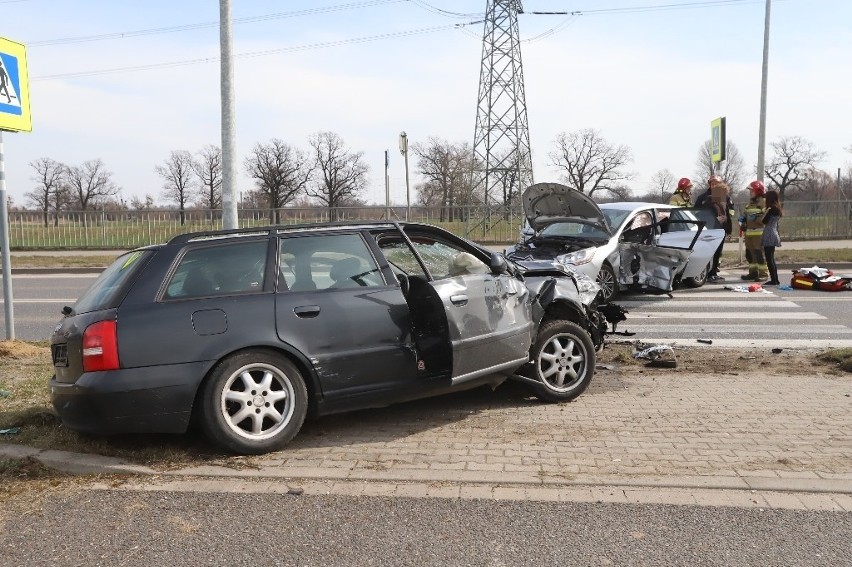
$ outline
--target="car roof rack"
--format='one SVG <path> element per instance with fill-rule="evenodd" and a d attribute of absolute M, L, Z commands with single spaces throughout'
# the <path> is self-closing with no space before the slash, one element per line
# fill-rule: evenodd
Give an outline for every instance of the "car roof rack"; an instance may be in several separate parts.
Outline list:
<path fill-rule="evenodd" d="M 260 227 L 213 230 L 187 233 L 175 236 L 168 241 L 169 245 L 186 243 L 197 240 L 212 240 L 225 237 L 240 236 L 250 237 L 264 234 L 271 235 L 298 230 L 312 229 L 316 230 L 340 228 L 354 228 L 359 227 L 372 228 L 378 226 L 394 226 L 401 230 L 401 225 L 406 224 L 396 221 L 374 220 L 372 221 L 338 221 L 322 223 L 310 223 L 279 225 L 269 225 Z"/>

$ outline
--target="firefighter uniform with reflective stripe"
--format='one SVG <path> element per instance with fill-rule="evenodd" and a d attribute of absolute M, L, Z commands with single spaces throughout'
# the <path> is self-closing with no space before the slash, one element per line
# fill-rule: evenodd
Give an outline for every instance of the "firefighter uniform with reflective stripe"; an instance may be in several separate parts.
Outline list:
<path fill-rule="evenodd" d="M 685 192 L 677 189 L 671 197 L 669 201 L 669 205 L 680 207 L 691 207 L 690 196 Z"/>
<path fill-rule="evenodd" d="M 749 263 L 749 273 L 741 277 L 745 280 L 761 280 L 769 277 L 768 268 L 764 256 L 762 240 L 764 226 L 762 222 L 766 209 L 764 196 L 751 198 L 749 203 L 745 208 L 741 220 L 743 228 L 746 256 Z"/>

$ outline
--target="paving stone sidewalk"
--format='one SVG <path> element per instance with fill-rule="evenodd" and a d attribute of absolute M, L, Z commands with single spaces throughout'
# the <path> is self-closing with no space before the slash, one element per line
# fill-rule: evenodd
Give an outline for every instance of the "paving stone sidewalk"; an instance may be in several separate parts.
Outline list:
<path fill-rule="evenodd" d="M 706 501 L 729 501 L 731 492 L 741 491 L 744 500 L 765 505 L 791 498 L 785 494 L 824 494 L 829 499 L 815 507 L 852 510 L 852 377 L 818 373 L 805 368 L 791 368 L 787 376 L 735 373 L 706 376 L 674 370 L 631 367 L 599 370 L 589 390 L 570 404 L 543 404 L 528 396 L 519 384 L 506 384 L 494 391 L 483 389 L 384 408 L 321 418 L 308 423 L 286 450 L 259 457 L 250 457 L 222 466 L 204 466 L 165 471 L 128 467 L 107 458 L 87 469 L 86 457 L 69 459 L 57 453 L 40 457 L 69 462 L 81 470 L 113 470 L 165 475 L 180 489 L 191 489 L 211 479 L 287 481 L 317 492 L 374 493 L 393 495 L 478 494 L 485 497 L 548 498 L 602 498 L 610 487 L 609 499 L 664 488 L 684 492 L 692 503 L 704 492 Z M 756 491 L 768 495 L 754 500 Z"/>

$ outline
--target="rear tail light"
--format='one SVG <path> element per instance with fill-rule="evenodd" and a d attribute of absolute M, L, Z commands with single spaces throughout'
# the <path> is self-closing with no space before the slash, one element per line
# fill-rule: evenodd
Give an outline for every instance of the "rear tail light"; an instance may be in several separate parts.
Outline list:
<path fill-rule="evenodd" d="M 115 320 L 106 320 L 88 326 L 83 334 L 82 351 L 83 370 L 87 372 L 96 371 L 115 370 L 120 368 L 117 345 L 117 328 Z"/>

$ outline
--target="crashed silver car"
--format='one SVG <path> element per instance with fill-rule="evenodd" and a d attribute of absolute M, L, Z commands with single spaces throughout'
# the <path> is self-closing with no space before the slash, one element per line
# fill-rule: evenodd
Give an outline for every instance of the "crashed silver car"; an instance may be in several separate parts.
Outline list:
<path fill-rule="evenodd" d="M 518 243 L 506 251 L 509 258 L 530 268 L 554 262 L 593 279 L 600 285 L 600 302 L 608 302 L 618 291 L 630 289 L 661 293 L 670 292 L 679 281 L 696 288 L 705 283 L 713 255 L 725 233 L 720 229 L 711 229 L 690 210 L 657 203 L 627 202 L 598 205 L 588 196 L 567 186 L 556 183 L 538 183 L 527 188 L 522 197 L 527 224 Z"/>

